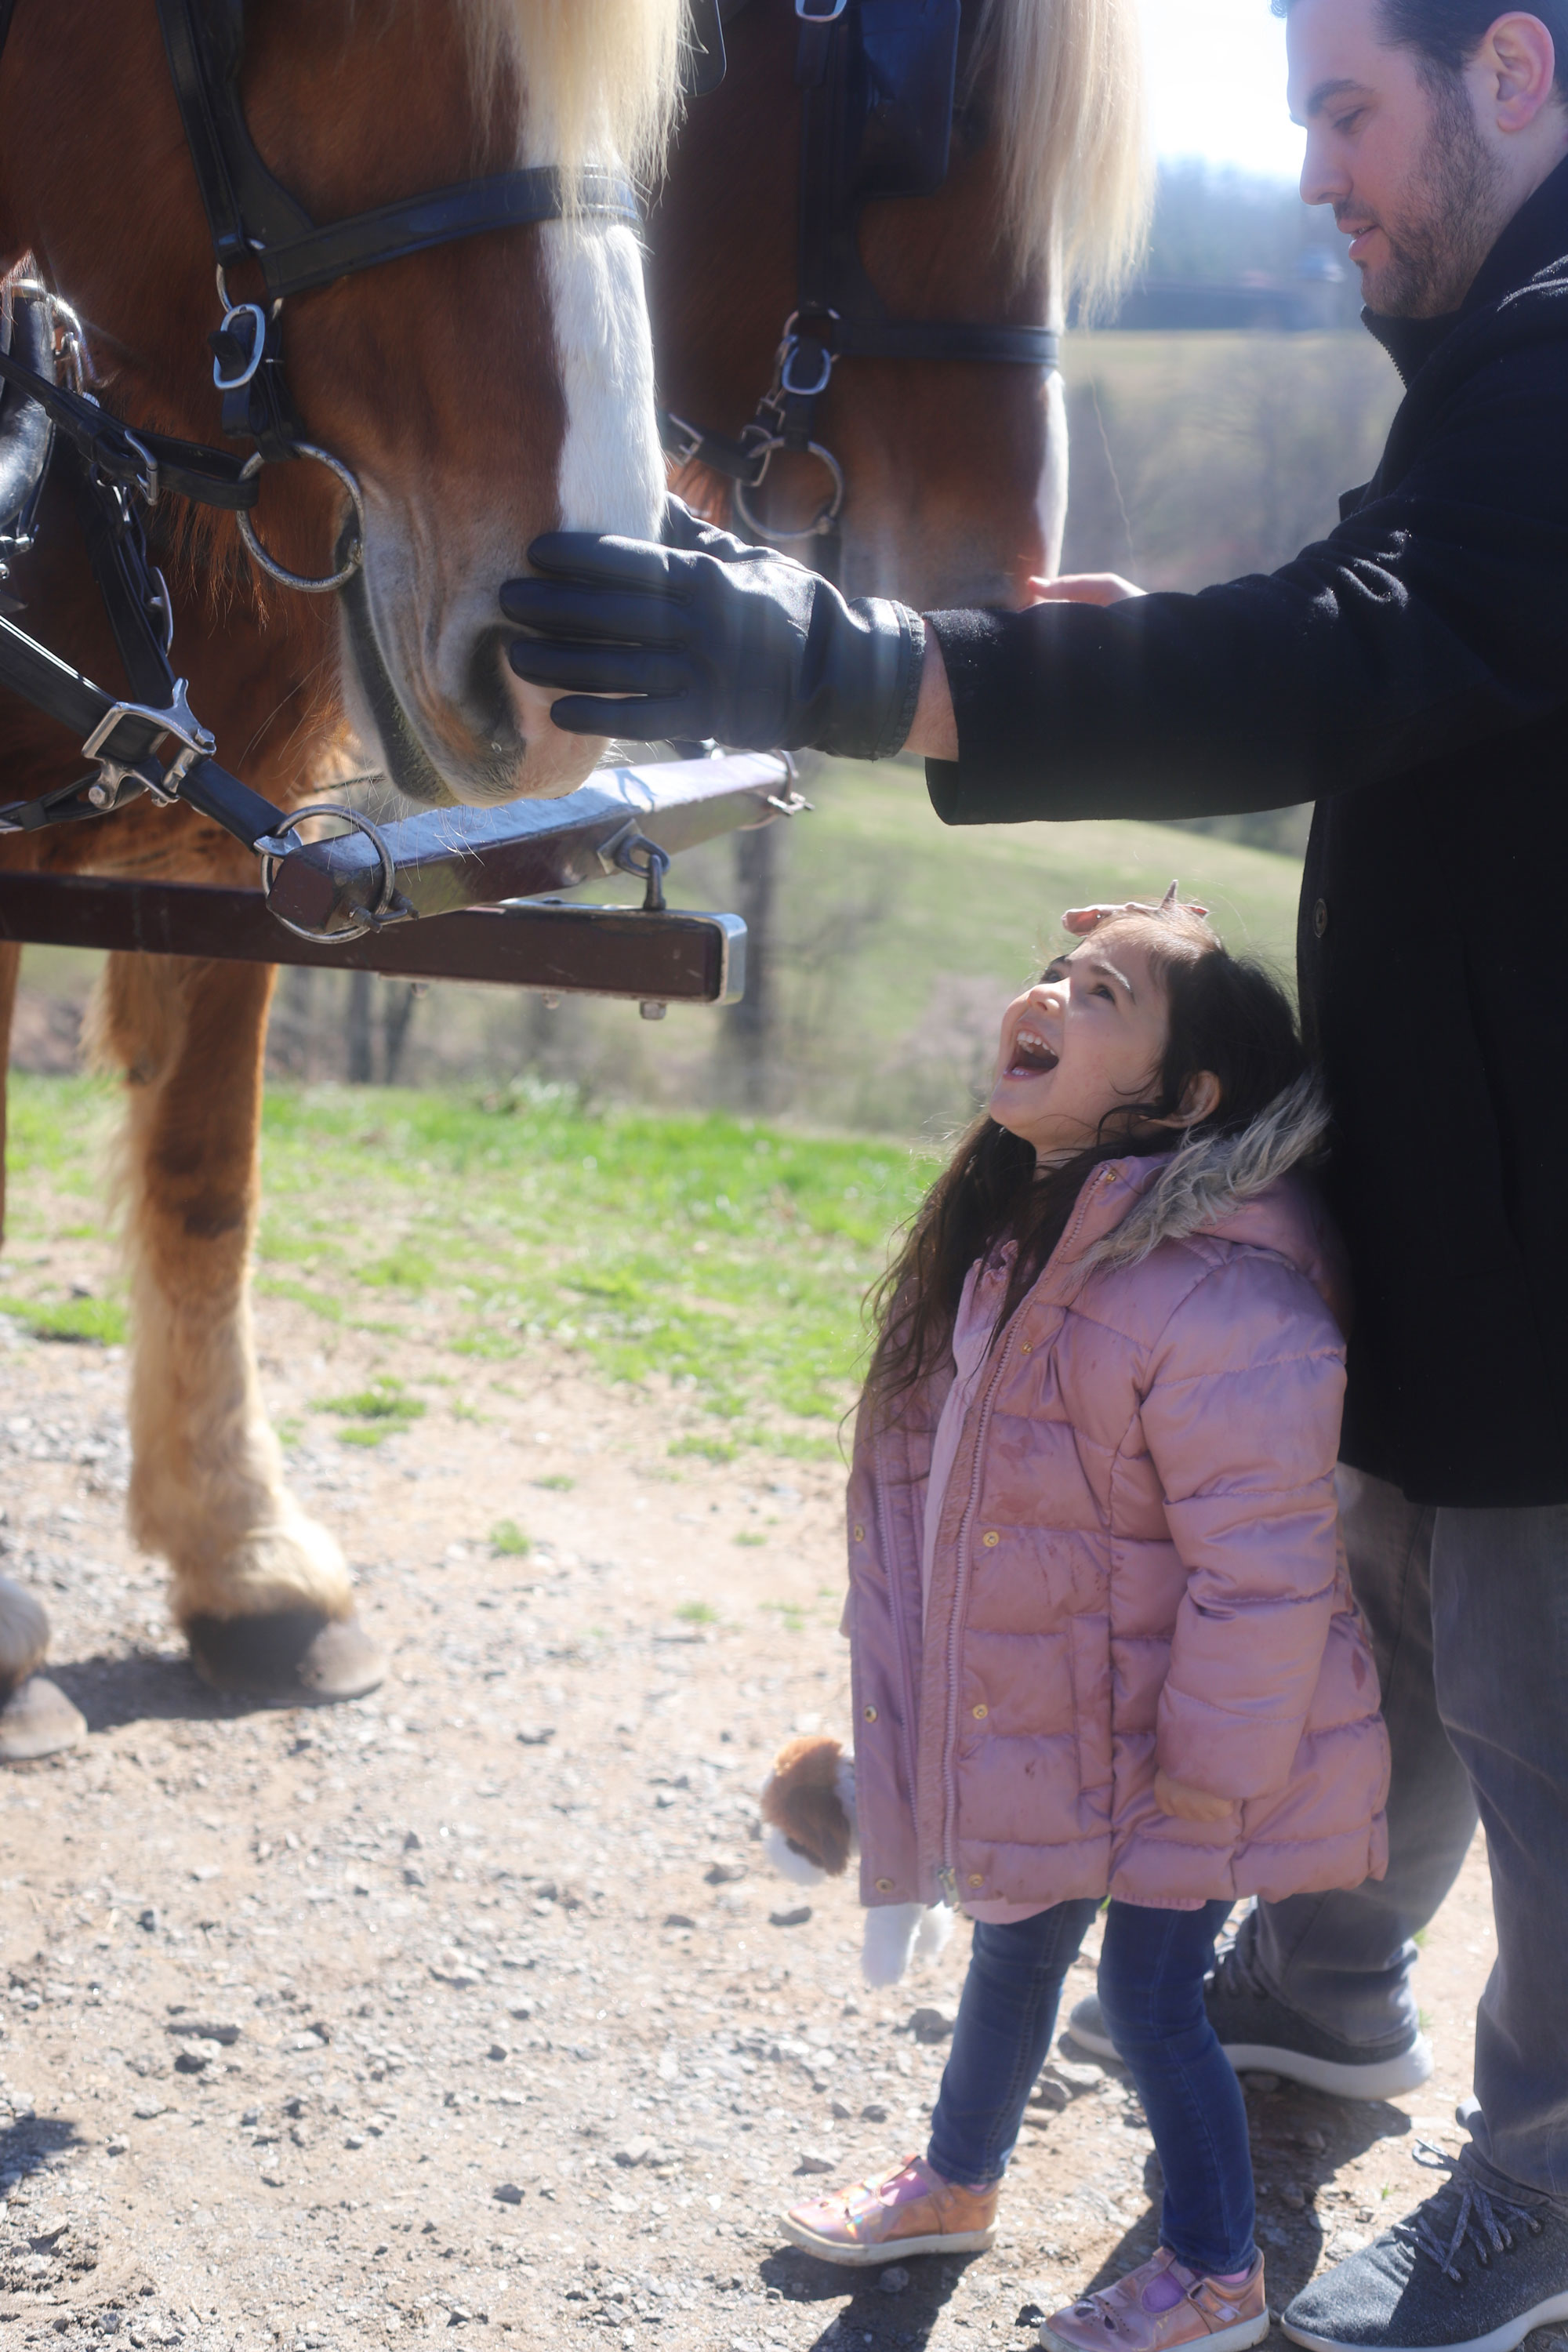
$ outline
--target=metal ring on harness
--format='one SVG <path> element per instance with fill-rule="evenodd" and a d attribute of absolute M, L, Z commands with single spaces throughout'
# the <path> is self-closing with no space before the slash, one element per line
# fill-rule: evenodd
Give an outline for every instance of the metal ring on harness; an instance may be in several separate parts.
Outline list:
<path fill-rule="evenodd" d="M 293 572 L 277 562 L 260 544 L 247 511 L 240 509 L 237 518 L 240 535 L 248 552 L 266 574 L 279 584 L 307 593 L 321 593 L 342 589 L 362 565 L 364 552 L 365 520 L 363 496 L 354 475 L 334 455 L 314 445 L 299 442 L 293 444 L 293 455 L 316 460 L 335 473 L 347 491 L 355 511 L 355 536 L 348 556 L 337 571 L 328 576 L 314 579 Z M 253 477 L 266 462 L 261 451 L 256 451 L 241 470 L 241 480 Z"/>
<path fill-rule="evenodd" d="M 333 817 L 365 835 L 376 850 L 382 868 L 382 889 L 374 908 L 352 910 L 353 927 L 349 931 L 312 929 L 276 914 L 273 919 L 296 935 L 311 941 L 340 945 L 366 929 L 374 929 L 395 917 L 399 904 L 394 859 L 381 831 L 373 822 L 349 806 L 331 803 L 308 804 L 289 813 L 269 837 L 277 843 L 309 818 Z M 263 889 L 269 895 L 281 855 L 268 852 L 262 856 Z"/>
<path fill-rule="evenodd" d="M 736 481 L 732 490 L 732 503 L 747 530 L 759 539 L 772 544 L 783 545 L 828 535 L 839 518 L 846 496 L 846 478 L 841 465 L 830 450 L 816 441 L 807 445 L 807 454 L 818 460 L 829 472 L 834 486 L 830 497 L 809 526 L 795 530 L 777 530 L 763 522 L 752 512 L 748 500 L 751 490 L 762 488 L 773 453 L 785 446 L 783 436 L 774 436 L 763 446 L 763 467 L 753 486 Z"/>

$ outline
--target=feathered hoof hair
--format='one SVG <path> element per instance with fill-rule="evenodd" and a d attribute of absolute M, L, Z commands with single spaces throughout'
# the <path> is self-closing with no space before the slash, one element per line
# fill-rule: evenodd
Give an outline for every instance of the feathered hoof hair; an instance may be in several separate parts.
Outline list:
<path fill-rule="evenodd" d="M 854 1764 L 837 1738 L 808 1735 L 789 1740 L 779 1751 L 761 1793 L 761 1810 L 770 1859 L 784 1875 L 802 1884 L 816 1884 L 826 1877 L 842 1875 L 856 1847 Z"/>

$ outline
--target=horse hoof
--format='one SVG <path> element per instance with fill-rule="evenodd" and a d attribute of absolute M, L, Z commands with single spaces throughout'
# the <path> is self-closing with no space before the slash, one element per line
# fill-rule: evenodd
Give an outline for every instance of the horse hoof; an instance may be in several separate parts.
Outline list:
<path fill-rule="evenodd" d="M 355 1615 L 343 1620 L 328 1619 L 318 1610 L 305 1607 L 226 1620 L 201 1614 L 185 1626 L 192 1662 L 199 1676 L 216 1691 L 266 1698 L 281 1704 L 325 1704 L 363 1696 L 384 1679 L 388 1658 Z"/>
<path fill-rule="evenodd" d="M 42 1675 L 34 1675 L 12 1690 L 0 1707 L 0 1762 L 12 1763 L 38 1759 L 73 1748 L 85 1741 L 89 1730 L 84 1717 L 58 1686 Z"/>

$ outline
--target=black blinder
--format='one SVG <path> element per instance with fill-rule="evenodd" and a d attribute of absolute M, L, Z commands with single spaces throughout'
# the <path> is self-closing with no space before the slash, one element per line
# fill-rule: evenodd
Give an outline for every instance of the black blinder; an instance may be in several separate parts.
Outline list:
<path fill-rule="evenodd" d="M 852 13 L 851 127 L 858 116 L 861 125 L 851 185 L 854 197 L 863 199 L 935 194 L 947 178 L 959 47 L 961 0 L 861 0 Z"/>

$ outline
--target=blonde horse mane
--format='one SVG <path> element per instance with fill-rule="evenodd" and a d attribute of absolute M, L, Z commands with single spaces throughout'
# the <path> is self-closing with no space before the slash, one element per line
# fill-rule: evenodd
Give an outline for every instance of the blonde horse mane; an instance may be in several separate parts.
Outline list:
<path fill-rule="evenodd" d="M 521 131 L 526 161 L 561 166 L 570 190 L 573 175 L 586 163 L 617 163 L 645 184 L 660 170 L 679 107 L 679 68 L 686 0 L 462 0 L 476 79 L 482 91 L 510 89 L 520 94 L 528 117 Z"/>
<path fill-rule="evenodd" d="M 1005 153 L 1005 230 L 1022 271 L 1044 266 L 1055 290 L 1075 290 L 1090 309 L 1112 297 L 1141 255 L 1148 226 L 1151 189 L 1147 155 L 1142 41 L 1135 0 L 986 0 L 977 61 L 994 58 L 993 118 Z"/>

